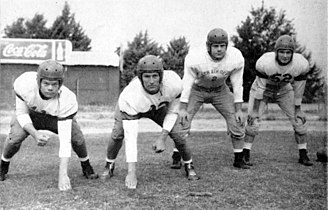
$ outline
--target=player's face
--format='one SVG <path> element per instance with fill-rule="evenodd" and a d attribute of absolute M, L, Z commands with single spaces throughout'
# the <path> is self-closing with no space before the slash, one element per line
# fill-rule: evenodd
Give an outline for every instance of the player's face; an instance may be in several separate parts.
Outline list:
<path fill-rule="evenodd" d="M 227 48 L 227 45 L 225 43 L 222 43 L 218 44 L 212 44 L 211 47 L 211 57 L 216 60 L 220 60 L 225 56 Z"/>
<path fill-rule="evenodd" d="M 285 49 L 280 49 L 282 50 L 278 50 L 277 54 L 277 58 L 282 64 L 286 64 L 290 62 L 292 57 L 293 52 L 291 50 Z"/>
<path fill-rule="evenodd" d="M 159 91 L 160 87 L 160 77 L 159 73 L 155 72 L 150 72 L 152 73 L 143 73 L 142 75 L 142 79 L 144 87 L 148 93 L 153 94 L 157 93 Z"/>
<path fill-rule="evenodd" d="M 58 80 L 54 80 L 42 79 L 40 85 L 40 90 L 43 95 L 48 98 L 52 98 L 55 97 L 58 93 L 60 86 L 59 82 Z"/>

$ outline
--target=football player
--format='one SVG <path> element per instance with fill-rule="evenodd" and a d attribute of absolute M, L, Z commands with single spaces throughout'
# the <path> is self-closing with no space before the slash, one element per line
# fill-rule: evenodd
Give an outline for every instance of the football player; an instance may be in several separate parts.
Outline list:
<path fill-rule="evenodd" d="M 83 173 L 86 178 L 91 179 L 95 179 L 99 177 L 94 171 L 90 164 L 84 137 L 76 120 L 75 116 L 78 110 L 78 105 L 75 94 L 63 85 L 64 79 L 64 67 L 59 63 L 53 60 L 46 60 L 38 66 L 37 72 L 26 72 L 19 76 L 14 82 L 14 89 L 16 96 L 16 110 L 10 125 L 10 132 L 5 142 L 3 152 L 1 157 L 0 176 L 0 181 L 4 181 L 8 172 L 11 158 L 18 152 L 23 141 L 30 135 L 36 140 L 38 146 L 45 146 L 49 140 L 50 136 L 41 130 L 47 130 L 57 134 L 60 142 L 59 151 L 59 156 L 60 160 L 58 186 L 59 190 L 64 191 L 71 189 L 71 184 L 68 175 L 68 163 L 71 156 L 71 146 L 80 159 Z"/>
<path fill-rule="evenodd" d="M 299 150 L 299 163 L 308 166 L 312 165 L 307 155 L 307 131 L 306 118 L 301 109 L 301 103 L 306 81 L 306 77 L 309 71 L 309 62 L 300 54 L 295 52 L 295 43 L 292 37 L 288 35 L 281 35 L 276 41 L 274 49 L 274 52 L 267 52 L 260 57 L 256 63 L 256 73 L 257 75 L 252 85 L 250 92 L 245 143 L 243 152 L 246 164 L 252 165 L 250 162 L 250 151 L 255 137 L 258 133 L 260 124 L 260 119 L 264 111 L 265 105 L 269 102 L 274 102 L 278 104 L 281 109 L 287 116 L 293 127 L 295 139 Z"/>
<path fill-rule="evenodd" d="M 183 90 L 180 101 L 180 113 L 181 122 L 184 126 L 186 132 L 189 133 L 192 119 L 199 109 L 204 103 L 211 103 L 215 108 L 224 118 L 227 124 L 228 132 L 232 141 L 234 156 L 234 161 L 233 166 L 237 168 L 246 169 L 250 168 L 243 161 L 242 155 L 245 133 L 243 119 L 242 105 L 243 99 L 243 85 L 244 59 L 240 51 L 233 47 L 228 45 L 228 35 L 226 31 L 220 28 L 215 28 L 207 34 L 206 49 L 202 52 L 191 52 L 186 56 L 185 63 L 183 81 Z M 180 156 L 178 152 L 172 152 L 173 163 L 171 168 L 180 168 Z M 227 77 L 230 77 L 233 93 L 226 84 Z"/>
<path fill-rule="evenodd" d="M 181 124 L 177 121 L 179 101 L 182 89 L 182 82 L 180 78 L 174 71 L 166 70 L 164 72 L 162 61 L 154 55 L 147 55 L 138 61 L 137 68 L 137 77 L 132 80 L 123 90 L 119 97 L 115 112 L 115 121 L 111 136 L 108 143 L 105 170 L 101 177 L 104 179 L 112 177 L 115 165 L 115 160 L 122 146 L 124 138 L 125 144 L 126 161 L 128 165 L 128 173 L 125 180 L 125 185 L 130 189 L 134 189 L 137 185 L 136 166 L 138 153 L 137 148 L 138 122 L 140 118 L 149 118 L 157 124 L 162 127 L 162 132 L 153 145 L 153 149 L 157 153 L 164 151 L 165 147 L 165 141 L 168 135 L 172 138 L 184 161 L 186 174 L 189 180 L 196 180 L 200 177 L 196 175 L 192 161 L 190 150 L 186 143 L 186 139 L 181 133 Z"/>

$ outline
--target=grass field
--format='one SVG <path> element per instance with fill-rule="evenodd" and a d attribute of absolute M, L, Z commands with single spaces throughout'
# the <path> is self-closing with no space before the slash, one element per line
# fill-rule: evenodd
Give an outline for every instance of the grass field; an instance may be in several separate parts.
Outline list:
<path fill-rule="evenodd" d="M 309 131 L 309 156 L 314 162 L 314 166 L 306 167 L 298 164 L 298 154 L 292 131 L 262 131 L 258 137 L 253 149 L 252 159 L 255 164 L 250 170 L 237 170 L 232 167 L 233 157 L 231 143 L 224 132 L 192 132 L 189 141 L 192 148 L 194 164 L 202 180 L 191 182 L 187 180 L 183 169 L 179 170 L 170 170 L 172 141 L 167 140 L 167 150 L 160 154 L 155 154 L 151 149 L 152 142 L 159 133 L 140 133 L 139 138 L 139 157 L 138 172 L 139 178 L 137 190 L 127 190 L 124 186 L 124 181 L 127 171 L 125 160 L 124 150 L 121 150 L 116 164 L 115 175 L 111 180 L 105 182 L 100 180 L 86 180 L 82 175 L 80 164 L 74 153 L 72 156 L 69 171 L 73 190 L 67 192 L 59 192 L 57 188 L 58 164 L 58 142 L 49 142 L 45 148 L 37 147 L 33 139 L 29 139 L 25 141 L 19 153 L 13 158 L 7 180 L 0 183 L 0 210 L 15 209 L 167 209 L 289 209 L 327 209 L 327 165 L 315 161 L 315 153 L 322 145 L 323 140 L 327 138 L 327 133 L 323 131 Z M 92 166 L 100 174 L 104 166 L 104 158 L 109 134 L 86 134 L 87 143 Z M 6 136 L 0 134 L 1 146 Z"/>

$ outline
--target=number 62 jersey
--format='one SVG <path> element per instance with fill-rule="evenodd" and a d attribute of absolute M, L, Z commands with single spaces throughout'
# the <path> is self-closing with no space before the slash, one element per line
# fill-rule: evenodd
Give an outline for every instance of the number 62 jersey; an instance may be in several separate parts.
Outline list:
<path fill-rule="evenodd" d="M 307 73 L 309 72 L 309 64 L 307 60 L 302 55 L 298 53 L 294 53 L 291 61 L 288 65 L 284 66 L 279 65 L 276 60 L 276 56 L 275 52 L 269 52 L 264 54 L 260 57 L 256 63 L 256 77 L 252 85 L 251 90 L 254 94 L 255 98 L 262 99 L 266 96 L 273 96 L 281 95 L 289 91 L 294 90 L 295 105 L 301 105 L 301 103 L 305 87 Z"/>

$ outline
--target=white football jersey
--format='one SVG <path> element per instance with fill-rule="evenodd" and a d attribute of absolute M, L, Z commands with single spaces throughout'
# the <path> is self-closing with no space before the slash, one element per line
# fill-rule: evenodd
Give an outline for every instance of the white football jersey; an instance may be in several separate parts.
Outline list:
<path fill-rule="evenodd" d="M 296 105 L 300 105 L 304 91 L 306 80 L 296 81 L 295 80 L 296 77 L 307 74 L 309 70 L 309 64 L 307 60 L 302 55 L 298 53 L 294 53 L 292 60 L 288 65 L 284 66 L 279 65 L 276 60 L 276 56 L 275 52 L 269 52 L 264 54 L 260 57 L 256 63 L 256 71 L 263 75 L 268 77 L 268 79 L 257 76 L 255 80 L 252 85 L 252 91 L 255 91 L 255 97 L 259 99 L 263 99 L 263 92 L 269 87 L 278 87 L 277 92 L 289 91 L 294 89 L 295 93 L 295 100 Z"/>
<path fill-rule="evenodd" d="M 178 113 L 179 104 L 174 102 L 180 96 L 182 89 L 182 82 L 179 76 L 174 71 L 168 70 L 164 70 L 162 84 L 159 92 L 152 95 L 146 92 L 143 87 L 140 80 L 136 77 L 126 86 L 120 95 L 118 103 L 121 111 L 126 113 L 131 116 L 135 116 L 142 113 L 145 113 L 154 109 L 157 110 L 163 106 L 169 106 L 169 112 Z"/>
<path fill-rule="evenodd" d="M 187 55 L 185 59 L 184 69 L 183 86 L 183 90 L 181 98 L 181 102 L 187 103 L 189 100 L 190 92 L 193 85 L 196 84 L 199 86 L 207 88 L 213 88 L 221 86 L 226 84 L 226 79 L 230 76 L 231 83 L 233 87 L 234 97 L 234 102 L 243 102 L 243 85 L 244 59 L 241 53 L 237 48 L 228 46 L 226 53 L 223 59 L 219 61 L 213 60 L 206 50 L 202 51 L 201 53 L 197 52 L 192 52 Z"/>
<path fill-rule="evenodd" d="M 18 97 L 25 102 L 26 106 L 33 111 L 50 115 L 55 116 L 59 118 L 65 118 L 76 113 L 78 110 L 78 105 L 76 95 L 66 87 L 62 85 L 57 96 L 57 97 L 46 100 L 42 99 L 40 95 L 39 88 L 37 82 L 37 72 L 25 72 L 16 79 L 14 83 L 14 90 L 17 96 Z"/>

